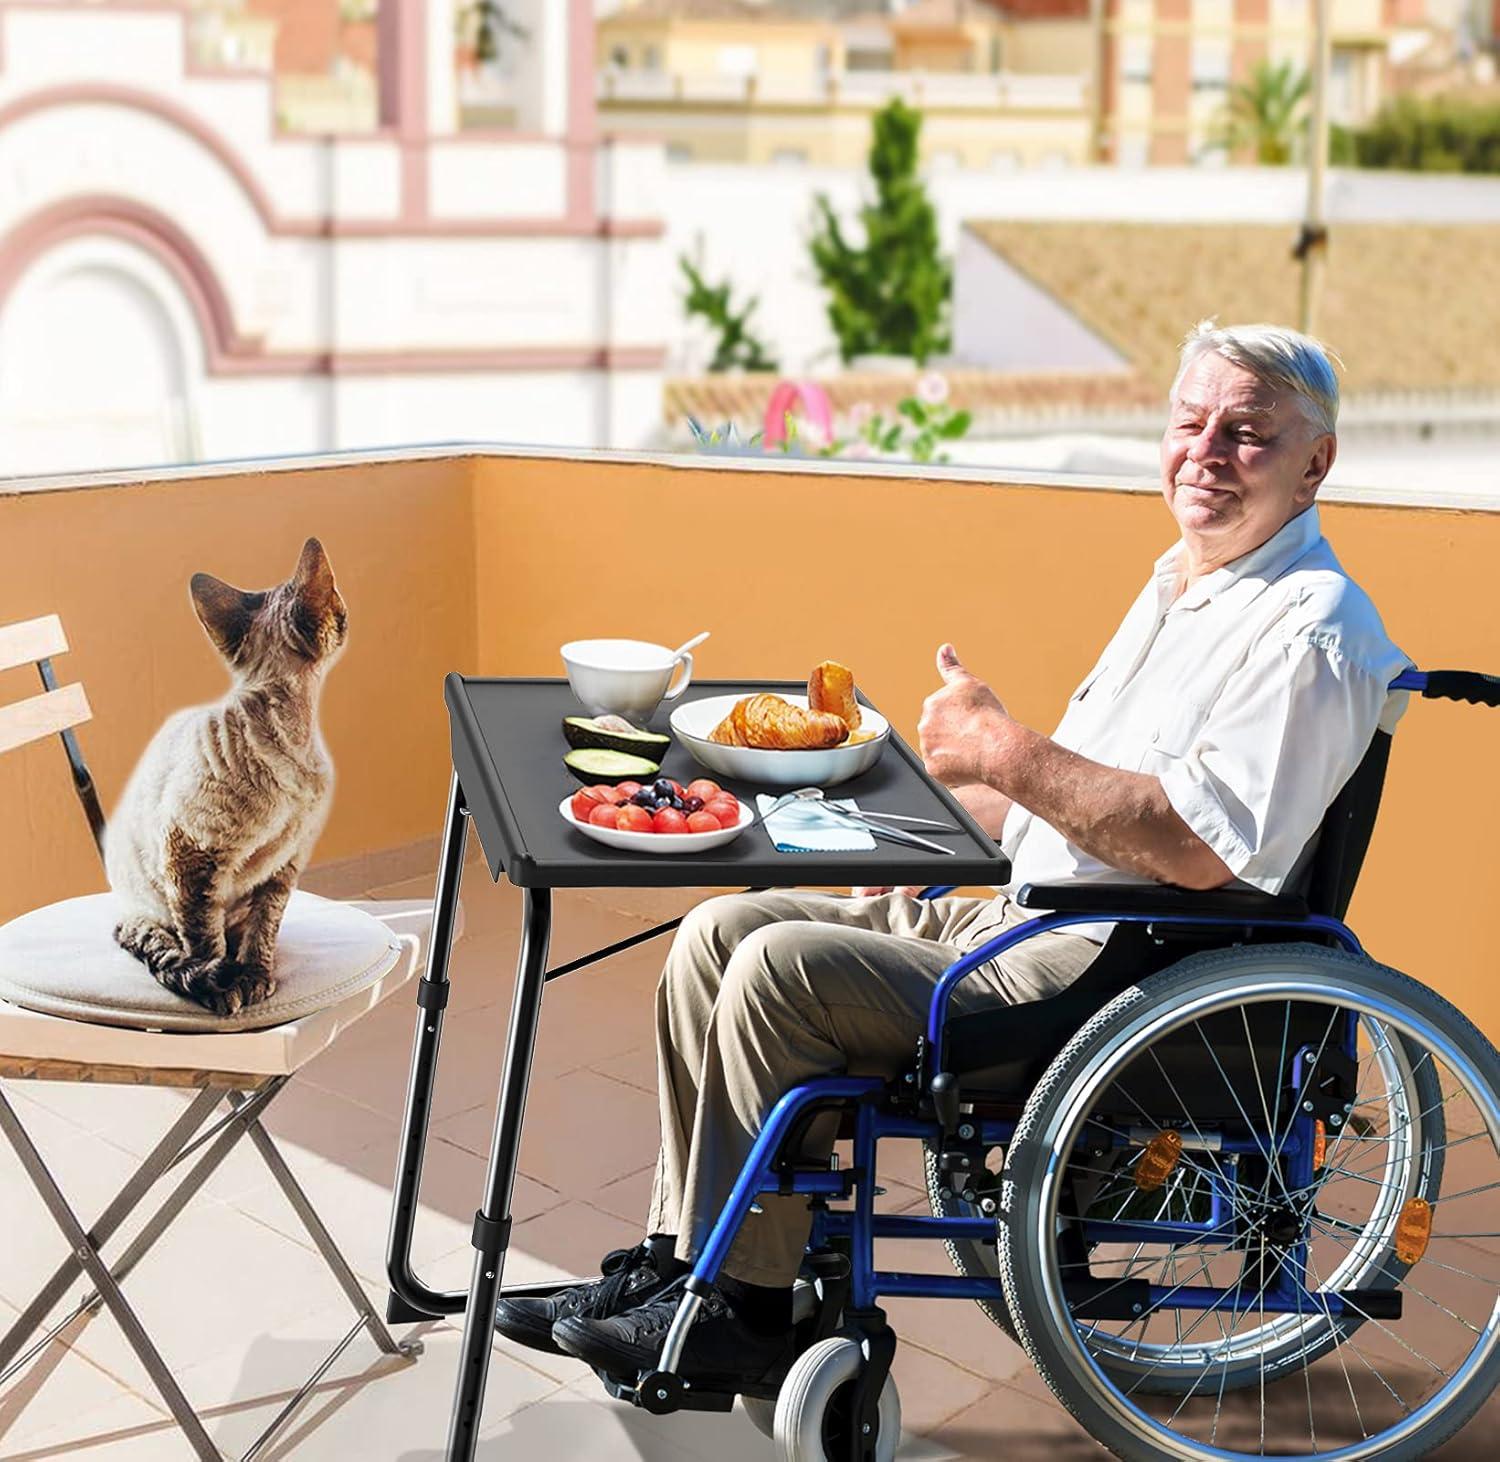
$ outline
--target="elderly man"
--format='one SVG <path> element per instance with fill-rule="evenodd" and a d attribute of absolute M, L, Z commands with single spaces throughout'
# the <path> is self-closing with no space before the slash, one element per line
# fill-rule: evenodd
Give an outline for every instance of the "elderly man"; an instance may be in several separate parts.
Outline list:
<path fill-rule="evenodd" d="M 1386 688 L 1407 662 L 1321 535 L 1314 499 L 1335 458 L 1336 377 L 1318 343 L 1277 327 L 1215 328 L 1205 323 L 1187 337 L 1161 448 L 1162 493 L 1180 531 L 1050 738 L 1019 724 L 946 643 L 937 653 L 942 686 L 926 700 L 918 729 L 924 761 L 1010 854 L 1014 884 L 1138 880 L 1209 889 L 1237 880 L 1273 892 L 1295 880 L 1323 814 L 1382 723 L 1389 730 L 1403 706 Z M 1002 888 L 992 899 L 916 899 L 917 890 L 861 889 L 849 897 L 783 892 L 711 898 L 681 924 L 657 996 L 662 1145 L 645 1242 L 608 1258 L 605 1276 L 546 1300 L 501 1301 L 496 1328 L 522 1343 L 571 1353 L 612 1374 L 652 1367 L 677 1305 L 677 1283 L 697 1254 L 771 1105 L 792 1084 L 836 1071 L 893 1076 L 910 1065 L 935 982 L 959 956 L 1026 917 Z M 792 1360 L 791 1289 L 810 1227 L 805 1199 L 766 1196 L 741 1231 L 716 1292 L 699 1311 L 681 1365 L 690 1382 L 769 1390 Z M 1108 927 L 1042 933 L 991 962 L 958 988 L 954 1013 L 1043 998 L 1069 985 L 1095 958 Z"/>

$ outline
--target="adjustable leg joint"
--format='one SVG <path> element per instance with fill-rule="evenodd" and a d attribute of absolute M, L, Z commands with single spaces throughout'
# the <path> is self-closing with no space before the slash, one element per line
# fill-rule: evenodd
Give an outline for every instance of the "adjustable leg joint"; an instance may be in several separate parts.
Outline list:
<path fill-rule="evenodd" d="M 442 1011 L 448 1003 L 451 987 L 447 978 L 437 981 L 429 980 L 425 975 L 417 981 L 416 1002 L 421 1009 L 432 1011 Z"/>
<path fill-rule="evenodd" d="M 494 1270 L 498 1265 L 501 1257 L 509 1244 L 512 1221 L 509 1216 L 498 1220 L 488 1218 L 479 1210 L 475 1215 L 472 1237 L 473 1247 L 483 1256 L 487 1269 Z"/>

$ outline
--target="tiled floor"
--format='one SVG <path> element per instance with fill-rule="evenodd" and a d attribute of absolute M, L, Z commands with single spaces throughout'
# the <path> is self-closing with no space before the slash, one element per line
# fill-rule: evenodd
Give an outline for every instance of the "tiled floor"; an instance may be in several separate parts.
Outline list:
<path fill-rule="evenodd" d="M 126 1284 L 144 1320 L 225 1454 L 238 1456 L 351 1323 L 342 1298 L 258 1157 L 244 1144 Z M 548 989 L 514 1203 L 516 1224 L 505 1277 L 510 1281 L 592 1272 L 601 1253 L 638 1237 L 656 1144 L 651 1002 L 662 946 L 649 944 Z M 414 1018 L 409 989 L 378 1009 L 300 1076 L 271 1108 L 267 1123 L 371 1294 L 382 1304 L 388 1198 Z M 465 933 L 457 949 L 414 1257 L 424 1278 L 440 1288 L 466 1287 L 470 1273 L 469 1228 L 482 1186 L 518 939 L 519 895 L 469 866 Z M 906 1427 L 902 1459 L 1069 1459 L 1103 1455 L 1048 1393 L 1022 1353 L 970 1304 L 896 1300 L 888 1307 L 901 1342 L 896 1365 Z M 655 1417 L 607 1400 L 581 1364 L 497 1344 L 493 1353 L 479 1456 L 488 1459 L 768 1459 L 770 1447 L 743 1415 Z M 29 1369 L 0 1391 L 0 1461 L 168 1462 L 192 1456 L 112 1319 L 79 1320 Z M 287 1434 L 260 1455 L 309 1462 L 436 1462 L 442 1455 L 460 1331 L 445 1323 L 414 1327 L 427 1348 L 417 1363 L 382 1359 L 361 1335 L 342 1356 Z M 182 1102 L 171 1092 L 10 1082 L 6 1089 L 80 1211 L 92 1214 L 108 1197 Z M 64 1248 L 4 1144 L 0 1144 L 0 1326 L 2 1330 Z M 618 907 L 566 892 L 556 897 L 553 962 L 562 961 L 686 908 L 691 896 L 655 894 Z M 917 1166 L 897 1149 L 882 1179 L 895 1208 L 925 1208 Z M 1446 1454 L 1453 1459 L 1491 1455 L 1500 1425 L 1493 1405 Z M 394 898 L 424 896 L 431 884 L 421 879 L 369 893 Z"/>

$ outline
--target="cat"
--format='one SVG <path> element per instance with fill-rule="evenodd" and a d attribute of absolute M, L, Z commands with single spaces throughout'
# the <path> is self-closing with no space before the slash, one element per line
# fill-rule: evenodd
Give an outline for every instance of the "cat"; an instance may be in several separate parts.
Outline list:
<path fill-rule="evenodd" d="M 242 591 L 206 573 L 194 574 L 189 588 L 195 613 L 234 677 L 229 694 L 213 705 L 184 709 L 168 718 L 144 751 L 106 831 L 106 869 L 122 915 L 113 935 L 120 945 L 143 961 L 163 986 L 225 1017 L 270 998 L 276 988 L 273 952 L 286 905 L 328 813 L 334 772 L 316 722 L 322 679 L 347 641 L 347 612 L 322 545 L 310 537 L 290 580 L 266 591 Z"/>

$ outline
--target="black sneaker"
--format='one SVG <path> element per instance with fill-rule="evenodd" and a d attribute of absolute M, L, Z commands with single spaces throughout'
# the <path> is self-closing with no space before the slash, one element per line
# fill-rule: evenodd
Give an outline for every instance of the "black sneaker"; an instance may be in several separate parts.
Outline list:
<path fill-rule="evenodd" d="M 774 1396 L 797 1353 L 793 1328 L 768 1337 L 747 1325 L 718 1290 L 707 1295 L 694 1318 L 678 1369 L 683 1378 L 701 1387 L 753 1395 Z M 647 1301 L 610 1317 L 569 1316 L 558 1321 L 552 1335 L 560 1349 L 613 1376 L 631 1376 L 656 1369 L 663 1344 L 685 1290 L 685 1280 L 678 1279 Z"/>
<path fill-rule="evenodd" d="M 564 1354 L 552 1337 L 552 1327 L 561 1320 L 576 1317 L 603 1319 L 650 1300 L 671 1281 L 661 1275 L 659 1262 L 671 1255 L 659 1255 L 649 1240 L 631 1249 L 613 1251 L 602 1260 L 600 1277 L 573 1286 L 546 1297 L 520 1297 L 498 1300 L 495 1312 L 495 1329 L 507 1338 L 534 1349 Z"/>

